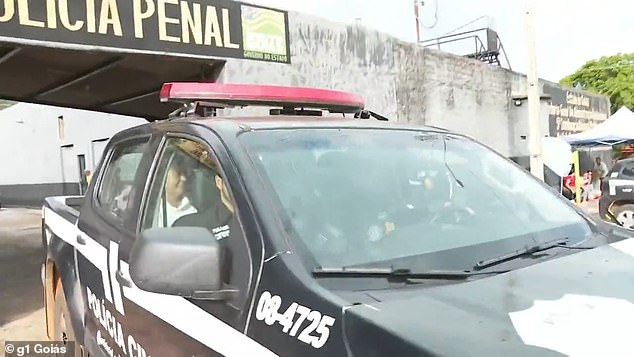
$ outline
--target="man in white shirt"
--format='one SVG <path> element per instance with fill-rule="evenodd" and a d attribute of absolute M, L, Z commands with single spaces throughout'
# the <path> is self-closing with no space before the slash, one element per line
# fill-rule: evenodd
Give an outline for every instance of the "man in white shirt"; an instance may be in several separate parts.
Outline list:
<path fill-rule="evenodd" d="M 186 165 L 180 158 L 175 157 L 167 173 L 164 194 L 158 205 L 156 213 L 154 226 L 165 227 L 171 227 L 177 219 L 188 214 L 197 213 L 197 209 L 192 204 L 186 193 L 187 175 Z"/>
<path fill-rule="evenodd" d="M 600 190 L 600 184 L 607 174 L 608 170 L 607 165 L 602 161 L 600 157 L 596 157 L 594 166 L 592 174 L 592 184 L 593 190 L 597 191 Z"/>

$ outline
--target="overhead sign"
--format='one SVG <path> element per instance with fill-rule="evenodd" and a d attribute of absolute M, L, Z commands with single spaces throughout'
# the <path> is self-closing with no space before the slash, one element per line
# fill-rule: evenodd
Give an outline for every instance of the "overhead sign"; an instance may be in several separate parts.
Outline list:
<path fill-rule="evenodd" d="M 287 12 L 229 0 L 5 0 L 0 0 L 0 41 L 21 42 L 43 41 L 63 47 L 76 45 L 124 50 L 130 52 L 155 53 L 208 58 L 224 57 L 290 63 L 290 50 Z"/>

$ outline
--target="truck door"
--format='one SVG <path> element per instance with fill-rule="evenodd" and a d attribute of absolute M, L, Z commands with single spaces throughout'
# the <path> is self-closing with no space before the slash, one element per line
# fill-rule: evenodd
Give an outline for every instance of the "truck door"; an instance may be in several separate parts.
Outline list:
<path fill-rule="evenodd" d="M 606 178 L 604 184 L 610 196 L 615 196 L 615 200 L 619 199 L 626 200 L 634 200 L 634 161 L 627 161 L 622 163 L 622 167 L 620 171 L 615 171 L 609 174 Z"/>
<path fill-rule="evenodd" d="M 227 301 L 205 301 L 141 291 L 130 279 L 128 261 L 129 254 L 134 242 L 122 243 L 120 247 L 121 270 L 120 276 L 123 286 L 123 296 L 126 313 L 124 329 L 128 339 L 128 354 L 132 356 L 161 355 L 178 356 L 241 355 L 250 356 L 271 354 L 262 345 L 251 339 L 244 333 L 252 305 L 252 293 L 257 280 L 262 247 L 247 241 L 243 228 L 247 211 L 238 209 L 233 197 L 231 169 L 222 170 L 215 151 L 208 144 L 188 136 L 169 135 L 165 138 L 154 163 L 140 213 L 139 232 L 146 229 L 173 226 L 195 226 L 208 228 L 224 246 L 226 257 L 223 276 L 229 289 L 236 289 L 239 293 Z"/>
<path fill-rule="evenodd" d="M 130 228 L 130 221 L 136 222 L 138 211 L 134 208 L 139 196 L 142 192 L 152 158 L 150 144 L 150 136 L 112 143 L 107 149 L 106 163 L 98 175 L 92 194 L 86 196 L 86 201 L 82 209 L 79 220 L 77 241 L 82 254 L 77 257 L 79 276 L 84 304 L 84 317 L 85 327 L 84 341 L 86 349 L 93 355 L 111 355 L 111 351 L 117 352 L 127 343 L 125 333 L 122 328 L 126 317 L 126 307 L 123 302 L 122 289 L 116 278 L 118 263 L 119 245 L 122 238 L 134 234 L 134 225 Z"/>

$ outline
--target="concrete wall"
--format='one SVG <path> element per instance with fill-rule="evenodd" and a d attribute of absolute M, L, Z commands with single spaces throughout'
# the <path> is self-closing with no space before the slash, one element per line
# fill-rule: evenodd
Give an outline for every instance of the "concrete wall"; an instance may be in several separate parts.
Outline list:
<path fill-rule="evenodd" d="M 527 106 L 513 106 L 512 95 L 520 93 L 526 82 L 524 77 L 516 73 L 476 61 L 453 55 L 408 44 L 398 44 L 399 72 L 396 94 L 398 105 L 398 121 L 437 126 L 467 134 L 485 143 L 504 155 L 511 157 L 526 155 L 528 148 Z M 544 135 L 548 134 L 547 117 L 543 117 Z M 547 107 L 543 106 L 542 112 L 545 116 Z"/>
<path fill-rule="evenodd" d="M 391 117 L 397 117 L 397 104 L 395 100 L 396 79 L 398 74 L 398 66 L 395 50 L 396 40 L 388 35 L 343 24 L 328 22 L 316 17 L 291 12 L 289 16 L 291 59 L 291 65 L 241 60 L 231 60 L 226 63 L 218 80 L 225 82 L 320 87 L 355 92 L 363 95 L 369 108 L 378 111 Z M 256 109 L 252 112 L 261 112 Z"/>
<path fill-rule="evenodd" d="M 511 158 L 528 155 L 527 105 L 514 106 L 513 96 L 526 97 L 526 79 L 524 75 L 477 61 L 403 42 L 384 34 L 358 26 L 329 22 L 322 18 L 291 12 L 289 16 L 291 57 L 292 65 L 273 64 L 241 60 L 227 62 L 219 78 L 222 82 L 257 83 L 321 87 L 355 92 L 364 96 L 367 107 L 400 122 L 432 125 L 458 131 L 472 136 Z M 542 102 L 543 135 L 555 135 L 549 116 L 550 103 Z M 543 94 L 556 94 L 566 90 L 553 83 L 540 81 Z M 607 113 L 609 106 L 596 109 Z"/>
<path fill-rule="evenodd" d="M 142 119 L 65 108 L 19 103 L 0 111 L 0 163 L 3 169 L 0 178 L 0 203 L 5 205 L 18 204 L 39 205 L 44 196 L 51 195 L 74 194 L 79 192 L 80 171 L 77 155 L 85 155 L 86 168 L 93 170 L 100 158 L 100 152 L 93 152 L 94 147 L 98 150 L 106 141 L 93 144 L 93 140 L 109 139 L 113 134 L 125 128 L 137 125 L 146 121 Z M 60 136 L 58 116 L 63 116 L 63 136 Z"/>

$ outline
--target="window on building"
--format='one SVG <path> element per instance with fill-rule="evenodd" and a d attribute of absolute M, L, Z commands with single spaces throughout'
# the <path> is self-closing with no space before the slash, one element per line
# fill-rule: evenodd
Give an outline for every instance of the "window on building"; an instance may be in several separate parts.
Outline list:
<path fill-rule="evenodd" d="M 61 116 L 58 116 L 58 137 L 60 141 L 64 141 L 65 140 L 65 136 L 64 119 L 63 115 L 59 115 Z"/>

